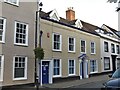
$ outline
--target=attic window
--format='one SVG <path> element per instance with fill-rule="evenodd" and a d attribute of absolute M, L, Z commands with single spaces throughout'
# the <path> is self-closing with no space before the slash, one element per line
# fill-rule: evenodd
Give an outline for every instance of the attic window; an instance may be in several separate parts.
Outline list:
<path fill-rule="evenodd" d="M 52 19 L 58 21 L 60 20 L 59 16 L 56 10 L 55 9 L 50 13 L 49 17 L 50 15 L 50 19 Z"/>
<path fill-rule="evenodd" d="M 104 31 L 100 29 L 96 29 L 98 30 L 94 30 L 98 33 L 102 33 L 103 35 Z"/>
<path fill-rule="evenodd" d="M 51 16 L 53 17 L 50 17 L 51 19 L 59 21 L 57 15 L 55 13 Z"/>
<path fill-rule="evenodd" d="M 106 34 L 109 36 L 113 36 L 113 33 L 109 32 Z"/>

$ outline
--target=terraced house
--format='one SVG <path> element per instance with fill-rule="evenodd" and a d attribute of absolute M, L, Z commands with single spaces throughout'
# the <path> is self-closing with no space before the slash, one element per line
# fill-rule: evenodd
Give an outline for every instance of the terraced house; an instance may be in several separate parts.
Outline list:
<path fill-rule="evenodd" d="M 71 79 L 80 79 L 89 78 L 91 75 L 98 74 L 115 70 L 120 64 L 120 59 L 119 54 L 120 56 L 120 51 L 119 32 L 111 28 L 104 24 L 101 28 L 99 27 L 75 18 L 75 12 L 72 6 L 66 10 L 66 18 L 60 17 L 56 10 L 52 10 L 49 12 L 40 11 L 40 17 L 38 17 L 38 22 L 39 22 L 37 27 L 39 27 L 37 35 L 37 47 L 39 43 L 38 44 L 39 40 L 44 51 L 45 55 L 43 59 L 35 63 L 35 58 L 33 50 L 35 47 L 35 38 L 36 40 L 35 31 L 35 13 L 37 9 L 37 0 L 34 2 L 24 2 L 21 0 L 5 0 L 2 2 L 0 2 L 0 7 L 2 8 L 2 12 L 0 16 L 0 82 L 2 82 L 2 86 L 15 85 L 21 84 L 34 83 L 35 64 L 37 64 L 37 73 L 39 80 L 39 84 L 51 84 L 60 81 Z M 41 30 L 43 33 L 40 40 L 39 36 Z M 108 45 L 109 42 L 109 47 Z"/>
<path fill-rule="evenodd" d="M 34 47 L 34 36 L 35 12 L 37 9 L 37 4 L 36 2 L 32 2 L 32 0 L 28 2 L 27 2 L 20 0 L 3 0 L 1 1 L 0 2 L 0 10 L 1 8 L 0 17 L 0 81 L 2 84 L 2 86 L 15 85 L 20 84 L 33 83 L 34 81 L 34 55 L 33 51 Z"/>
<path fill-rule="evenodd" d="M 40 27 L 40 28 L 43 32 L 42 41 L 42 48 L 44 48 L 45 54 L 44 60 L 41 60 L 41 75 L 42 81 L 41 79 L 41 84 L 51 83 L 55 82 L 72 78 L 72 79 L 76 78 L 81 79 L 85 78 L 89 78 L 89 75 L 102 72 L 101 71 L 101 67 L 100 48 L 100 36 L 93 30 L 91 30 L 83 26 L 83 21 L 79 20 L 80 19 L 75 19 L 75 12 L 71 6 L 66 12 L 66 19 L 59 17 L 59 16 L 56 10 L 53 10 L 47 13 L 45 12 L 41 12 Z M 98 28 L 97 26 L 96 29 Z"/>

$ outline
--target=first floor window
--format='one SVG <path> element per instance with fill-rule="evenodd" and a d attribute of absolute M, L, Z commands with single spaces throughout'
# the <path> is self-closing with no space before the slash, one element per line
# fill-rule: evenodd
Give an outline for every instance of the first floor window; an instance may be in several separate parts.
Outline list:
<path fill-rule="evenodd" d="M 117 58 L 117 68 L 120 68 L 120 58 Z"/>
<path fill-rule="evenodd" d="M 115 45 L 113 44 L 111 44 L 111 52 L 114 53 L 115 53 Z"/>
<path fill-rule="evenodd" d="M 69 37 L 68 42 L 68 51 L 73 52 L 75 52 L 75 38 Z"/>
<path fill-rule="evenodd" d="M 0 55 L 0 81 L 4 80 L 3 79 L 3 57 L 4 56 Z"/>
<path fill-rule="evenodd" d="M 22 78 L 23 79 L 27 79 L 27 57 L 21 56 L 15 56 L 14 59 L 14 79 L 18 79 L 16 78 L 21 79 Z"/>
<path fill-rule="evenodd" d="M 61 64 L 60 59 L 54 59 L 53 62 L 53 75 L 56 76 L 60 76 L 61 74 Z"/>
<path fill-rule="evenodd" d="M 108 43 L 109 42 L 104 42 L 104 52 L 109 52 L 108 46 L 109 48 Z"/>
<path fill-rule="evenodd" d="M 69 65 L 68 63 L 69 67 L 69 69 L 68 72 L 69 70 L 69 75 L 74 75 L 75 73 L 75 60 L 69 60 Z"/>
<path fill-rule="evenodd" d="M 116 45 L 116 50 L 117 54 L 120 54 L 120 49 L 119 45 Z"/>
<path fill-rule="evenodd" d="M 91 54 L 95 54 L 95 42 L 91 42 Z"/>
<path fill-rule="evenodd" d="M 108 57 L 104 57 L 104 70 L 110 70 L 110 58 Z"/>
<path fill-rule="evenodd" d="M 14 40 L 15 44 L 22 45 L 28 45 L 28 24 L 23 23 L 19 22 L 15 22 L 15 36 Z"/>
<path fill-rule="evenodd" d="M 62 36 L 59 34 L 53 33 L 53 50 L 57 51 L 61 51 L 62 41 Z"/>
<path fill-rule="evenodd" d="M 0 42 L 4 42 L 5 40 L 5 31 L 6 23 L 6 19 L 2 18 L 0 18 Z"/>
<path fill-rule="evenodd" d="M 82 40 L 81 41 L 81 52 L 84 53 L 86 52 L 86 41 Z"/>
<path fill-rule="evenodd" d="M 90 70 L 91 74 L 92 72 L 96 72 L 97 70 L 97 60 L 90 60 Z"/>

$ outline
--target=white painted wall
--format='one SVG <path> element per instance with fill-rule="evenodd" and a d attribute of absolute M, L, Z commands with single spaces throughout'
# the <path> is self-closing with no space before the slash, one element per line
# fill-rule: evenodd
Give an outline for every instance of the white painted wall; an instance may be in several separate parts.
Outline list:
<path fill-rule="evenodd" d="M 116 51 L 116 45 L 119 45 L 119 43 L 114 42 L 107 39 L 101 38 L 100 43 L 101 41 L 101 71 L 104 72 L 108 71 L 112 71 L 112 60 L 111 55 L 118 55 Z M 110 70 L 104 70 L 104 57 L 110 57 Z M 109 52 L 104 52 L 104 41 L 108 42 L 108 46 Z M 115 54 L 111 53 L 111 43 L 115 45 L 115 53 L 113 53 Z"/>

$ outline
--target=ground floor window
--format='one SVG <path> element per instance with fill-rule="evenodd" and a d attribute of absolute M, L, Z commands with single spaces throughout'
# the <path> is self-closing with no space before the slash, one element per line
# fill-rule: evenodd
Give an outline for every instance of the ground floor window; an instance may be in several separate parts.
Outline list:
<path fill-rule="evenodd" d="M 58 77 L 61 76 L 61 60 L 59 59 L 54 59 L 53 62 L 53 73 L 54 77 Z"/>
<path fill-rule="evenodd" d="M 117 58 L 117 68 L 120 68 L 120 58 Z"/>
<path fill-rule="evenodd" d="M 3 64 L 4 60 L 3 55 L 0 55 L 0 81 L 3 81 Z"/>
<path fill-rule="evenodd" d="M 110 58 L 108 57 L 104 57 L 104 70 L 110 70 Z"/>
<path fill-rule="evenodd" d="M 68 74 L 71 75 L 75 75 L 75 60 L 69 60 L 68 63 Z"/>
<path fill-rule="evenodd" d="M 13 73 L 14 76 L 14 79 L 18 80 L 16 79 L 20 80 L 18 79 L 27 79 L 27 57 L 21 56 L 15 56 L 14 58 L 13 65 L 14 63 L 13 68 L 14 75 Z"/>
<path fill-rule="evenodd" d="M 92 73 L 97 72 L 97 60 L 90 60 L 90 72 Z"/>

